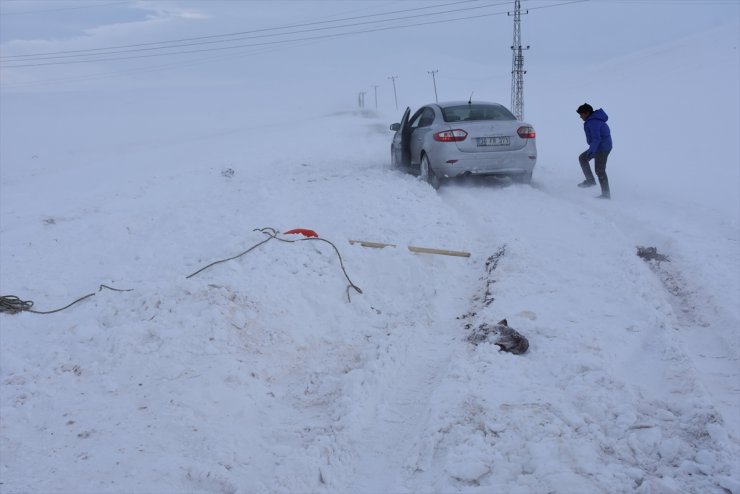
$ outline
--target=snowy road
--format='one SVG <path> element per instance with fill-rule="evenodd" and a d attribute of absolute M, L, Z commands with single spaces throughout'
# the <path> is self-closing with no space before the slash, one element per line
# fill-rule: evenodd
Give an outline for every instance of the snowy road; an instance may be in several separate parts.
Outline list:
<path fill-rule="evenodd" d="M 109 159 L 131 166 L 58 170 L 36 162 L 32 179 L 6 169 L 2 193 L 2 292 L 19 294 L 43 309 L 104 283 L 134 291 L 104 292 L 59 314 L 2 316 L 2 492 L 324 492 L 699 493 L 738 493 L 738 305 L 737 224 L 694 204 L 658 200 L 615 188 L 614 201 L 594 201 L 591 192 L 575 188 L 571 176 L 547 161 L 539 165 L 533 186 L 455 182 L 436 192 L 413 177 L 389 169 L 386 161 L 388 136 L 381 119 L 351 114 L 325 116 L 300 128 L 307 138 L 327 127 L 340 128 L 357 147 L 329 151 L 308 145 L 299 158 L 273 155 L 279 132 L 254 144 L 252 155 L 274 156 L 261 168 L 249 161 L 204 167 L 200 141 L 176 143 L 179 160 L 166 156 L 167 149 Z M 336 251 L 322 241 L 268 242 L 243 257 L 184 278 L 200 267 L 243 251 L 266 238 L 254 228 L 312 228 L 337 247 L 348 276 L 364 293 L 349 292 Z M 476 346 L 465 341 L 472 327 L 505 319 L 530 340 L 530 352 L 516 357 L 487 342 Z M 653 269 L 635 254 L 637 245 L 655 246 L 672 260 Z M 469 258 L 411 254 L 407 245 L 469 251 Z M 348 243 L 352 239 L 391 243 L 397 248 L 370 249 Z M 76 179 L 82 171 L 101 187 L 87 190 Z M 41 190 L 46 200 L 27 204 L 19 199 Z M 62 179 L 75 190 L 53 187 Z"/>

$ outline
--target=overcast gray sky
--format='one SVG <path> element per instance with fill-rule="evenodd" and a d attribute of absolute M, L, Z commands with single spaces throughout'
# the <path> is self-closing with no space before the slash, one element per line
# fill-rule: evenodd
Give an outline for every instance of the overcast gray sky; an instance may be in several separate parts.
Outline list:
<path fill-rule="evenodd" d="M 100 82 L 101 87 L 124 85 L 218 84 L 249 80 L 254 88 L 267 85 L 284 87 L 286 91 L 303 84 L 348 86 L 370 90 L 375 85 L 389 86 L 391 76 L 398 76 L 406 91 L 430 77 L 430 71 L 437 70 L 441 88 L 459 85 L 461 91 L 474 91 L 480 86 L 507 86 L 510 79 L 511 54 L 513 1 L 459 0 L 437 1 L 393 0 L 152 0 L 0 0 L 0 79 L 2 90 L 59 89 Z M 530 69 L 555 64 L 564 68 L 588 66 L 726 24 L 740 25 L 740 0 L 523 0 L 522 43 L 532 47 L 525 53 L 525 66 Z"/>

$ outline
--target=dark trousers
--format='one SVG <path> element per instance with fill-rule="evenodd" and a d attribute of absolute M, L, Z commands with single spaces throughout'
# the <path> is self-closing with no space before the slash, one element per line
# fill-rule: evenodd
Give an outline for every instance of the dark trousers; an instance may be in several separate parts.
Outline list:
<path fill-rule="evenodd" d="M 606 167 L 609 151 L 604 152 L 598 152 L 594 154 L 595 168 L 595 172 L 601 186 L 602 194 L 609 194 L 610 192 L 607 174 L 606 173 Z M 579 156 L 579 161 L 585 177 L 587 181 L 595 182 L 594 176 L 591 170 L 588 157 L 586 151 Z"/>

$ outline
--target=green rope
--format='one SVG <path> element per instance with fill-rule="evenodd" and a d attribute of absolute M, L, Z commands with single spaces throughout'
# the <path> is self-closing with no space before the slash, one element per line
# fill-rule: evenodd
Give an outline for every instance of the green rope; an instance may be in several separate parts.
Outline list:
<path fill-rule="evenodd" d="M 83 296 L 63 307 L 58 309 L 47 311 L 38 311 L 32 309 L 34 302 L 32 301 L 25 301 L 14 295 L 0 296 L 0 313 L 4 313 L 15 314 L 21 312 L 29 312 L 37 314 L 50 314 L 62 311 L 96 294 L 95 292 Z M 132 289 L 117 289 L 101 284 L 99 287 L 98 292 L 105 288 L 110 290 L 119 292 L 132 291 Z"/>

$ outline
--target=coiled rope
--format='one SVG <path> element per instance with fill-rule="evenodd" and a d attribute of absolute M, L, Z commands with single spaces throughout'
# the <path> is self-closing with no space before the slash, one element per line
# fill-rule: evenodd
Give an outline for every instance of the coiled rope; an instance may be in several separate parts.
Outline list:
<path fill-rule="evenodd" d="M 37 314 L 50 314 L 62 311 L 90 297 L 94 296 L 98 292 L 93 292 L 79 298 L 67 305 L 58 309 L 47 311 L 38 311 L 32 309 L 34 302 L 32 301 L 25 301 L 14 295 L 0 296 L 0 313 L 7 313 L 14 314 L 20 312 L 29 312 Z M 132 291 L 132 289 L 117 289 L 106 285 L 100 284 L 98 291 L 99 293 L 103 288 L 114 291 L 123 292 Z"/>

